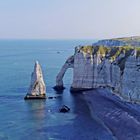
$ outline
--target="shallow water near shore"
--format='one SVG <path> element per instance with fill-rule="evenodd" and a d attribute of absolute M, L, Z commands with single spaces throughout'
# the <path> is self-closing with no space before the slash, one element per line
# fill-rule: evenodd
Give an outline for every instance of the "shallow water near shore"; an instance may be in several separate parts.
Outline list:
<path fill-rule="evenodd" d="M 65 140 L 70 140 L 74 139 L 87 140 L 110 140 L 113 138 L 102 125 L 91 117 L 90 112 L 85 101 L 79 96 L 70 94 L 69 89 L 70 85 L 72 81 L 72 70 L 68 70 L 65 77 L 64 76 L 64 81 L 66 88 L 62 94 L 57 94 L 52 88 L 55 84 L 55 78 L 61 67 L 68 57 L 74 53 L 74 47 L 81 44 L 91 44 L 94 42 L 91 40 L 50 40 L 0 40 L 0 77 L 1 81 L 0 88 L 0 140 Z M 54 96 L 59 95 L 59 98 L 50 100 L 51 99 L 44 100 L 24 101 L 23 99 L 26 94 L 28 87 L 30 83 L 31 72 L 33 71 L 34 61 L 37 60 L 41 63 L 47 88 L 47 96 Z M 62 114 L 58 112 L 59 109 L 63 104 L 68 105 L 71 109 L 70 113 Z"/>

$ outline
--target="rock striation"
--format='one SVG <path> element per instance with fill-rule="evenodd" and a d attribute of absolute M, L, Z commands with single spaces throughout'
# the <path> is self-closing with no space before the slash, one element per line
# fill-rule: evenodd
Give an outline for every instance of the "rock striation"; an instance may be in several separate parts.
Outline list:
<path fill-rule="evenodd" d="M 42 70 L 40 64 L 39 65 L 38 61 L 35 62 L 34 70 L 31 76 L 31 83 L 26 96 L 25 95 L 25 99 L 45 99 L 46 97 L 46 88 L 45 83 L 43 77 Z"/>
<path fill-rule="evenodd" d="M 73 80 L 72 84 L 71 89 L 72 92 L 90 89 L 99 88 L 105 88 L 107 87 L 114 91 L 116 94 L 125 99 L 130 101 L 139 102 L 140 100 L 140 78 L 139 80 L 140 74 L 140 48 L 136 46 L 140 43 L 137 41 L 139 41 L 138 37 L 133 37 L 130 38 L 118 39 L 113 39 L 106 41 L 100 41 L 90 46 L 82 46 L 76 47 L 74 57 L 73 55 L 73 60 L 71 64 L 68 64 L 73 66 Z M 118 42 L 123 40 L 123 43 L 118 43 Z M 134 45 L 134 41 L 137 45 L 135 46 Z M 61 70 L 60 73 L 64 73 Z M 61 76 L 59 80 L 60 82 L 61 80 Z M 117 44 L 114 43 L 117 42 Z M 114 42 L 112 41 L 115 40 Z"/>

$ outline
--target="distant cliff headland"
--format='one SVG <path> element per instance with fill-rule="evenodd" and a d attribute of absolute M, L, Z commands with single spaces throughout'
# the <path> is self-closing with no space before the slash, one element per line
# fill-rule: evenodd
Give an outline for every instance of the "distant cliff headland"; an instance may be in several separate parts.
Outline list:
<path fill-rule="evenodd" d="M 111 39 L 101 40 L 89 46 L 79 46 L 75 48 L 75 54 L 70 57 L 67 60 L 61 69 L 61 70 L 57 76 L 55 89 L 59 90 L 64 88 L 63 83 L 63 77 L 65 73 L 68 68 L 73 68 L 73 82 L 71 86 L 71 92 L 75 92 L 83 90 L 98 88 L 105 88 L 107 87 L 111 89 L 114 93 L 127 100 L 136 102 L 140 102 L 140 78 L 139 80 L 140 74 L 140 37 L 130 37 L 126 38 L 121 38 Z"/>

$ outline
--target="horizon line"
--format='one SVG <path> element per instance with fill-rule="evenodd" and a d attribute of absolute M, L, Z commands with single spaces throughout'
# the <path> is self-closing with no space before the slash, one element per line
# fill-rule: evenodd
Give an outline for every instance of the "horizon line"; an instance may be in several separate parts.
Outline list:
<path fill-rule="evenodd" d="M 0 38 L 0 40 L 102 40 L 111 39 L 124 38 L 136 37 L 140 37 L 140 36 L 136 35 L 131 35 L 133 36 L 124 36 L 112 37 L 108 38 L 110 37 L 95 38 Z"/>
<path fill-rule="evenodd" d="M 98 40 L 100 39 L 94 38 L 96 39 L 92 38 L 0 38 L 0 40 Z"/>

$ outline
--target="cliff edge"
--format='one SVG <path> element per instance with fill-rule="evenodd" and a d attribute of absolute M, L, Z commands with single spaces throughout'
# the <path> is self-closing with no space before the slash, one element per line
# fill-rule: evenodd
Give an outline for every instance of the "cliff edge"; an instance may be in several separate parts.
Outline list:
<path fill-rule="evenodd" d="M 130 101 L 139 102 L 140 100 L 140 79 L 139 81 L 140 73 L 140 37 L 132 37 L 128 38 L 123 38 L 103 40 L 97 42 L 90 46 L 79 46 L 75 48 L 75 52 L 72 58 L 74 58 L 73 59 L 69 65 L 72 65 L 73 69 L 73 81 L 71 86 L 71 90 L 72 92 L 76 91 L 83 90 L 98 88 L 103 88 L 108 87 L 114 91 L 114 93 L 115 93 L 121 97 Z M 59 83 L 62 86 L 62 80 L 60 76 L 59 80 L 57 75 L 57 85 L 55 86 L 59 87 Z M 60 71 L 59 75 L 60 75 L 61 71 Z M 58 82 L 59 81 L 61 81 L 61 83 Z"/>

